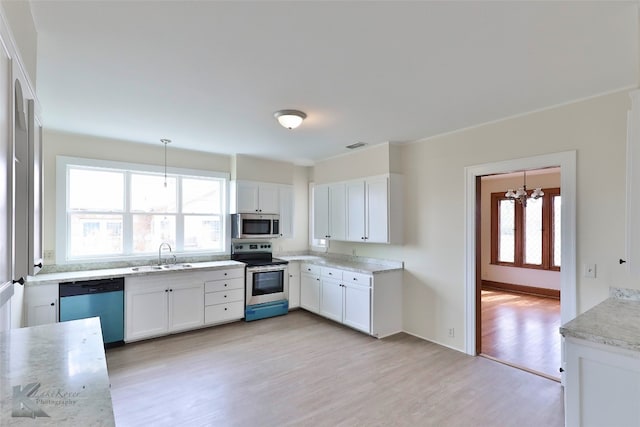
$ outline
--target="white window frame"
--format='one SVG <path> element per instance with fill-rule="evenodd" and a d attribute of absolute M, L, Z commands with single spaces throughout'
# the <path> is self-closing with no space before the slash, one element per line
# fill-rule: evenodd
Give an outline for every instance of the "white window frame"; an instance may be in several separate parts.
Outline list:
<path fill-rule="evenodd" d="M 74 166 L 117 170 L 136 173 L 165 173 L 165 168 L 160 166 L 114 161 L 64 156 L 56 156 L 56 264 L 72 264 L 92 262 L 104 262 L 150 260 L 158 259 L 156 254 L 132 254 L 100 256 L 81 258 L 68 258 L 68 226 L 67 209 L 69 189 L 68 176 L 68 166 Z M 218 178 L 224 181 L 222 188 L 223 194 L 221 212 L 222 251 L 208 250 L 181 252 L 191 257 L 218 255 L 228 255 L 230 251 L 230 227 L 228 219 L 229 207 L 229 183 L 230 177 L 229 173 L 182 168 L 167 167 L 166 171 L 167 175 L 180 176 L 190 178 Z M 130 243 L 125 239 L 124 244 L 125 252 L 130 252 Z M 125 198 L 129 197 L 129 188 L 126 188 Z M 182 237 L 177 233 L 176 240 Z"/>

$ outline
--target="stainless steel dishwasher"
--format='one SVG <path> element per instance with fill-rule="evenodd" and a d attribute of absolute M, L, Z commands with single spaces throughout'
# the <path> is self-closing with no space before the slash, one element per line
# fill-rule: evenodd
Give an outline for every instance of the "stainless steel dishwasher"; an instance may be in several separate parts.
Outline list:
<path fill-rule="evenodd" d="M 59 288 L 60 303 L 59 308 L 59 321 L 75 320 L 99 316 L 102 329 L 103 341 L 106 348 L 112 347 L 124 344 L 124 277 L 60 283 Z"/>

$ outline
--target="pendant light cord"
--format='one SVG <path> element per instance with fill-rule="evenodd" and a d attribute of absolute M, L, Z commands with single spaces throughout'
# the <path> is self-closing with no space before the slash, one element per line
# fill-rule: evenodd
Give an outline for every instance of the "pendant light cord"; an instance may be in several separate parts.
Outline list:
<path fill-rule="evenodd" d="M 171 140 L 167 139 L 163 139 L 159 140 L 164 144 L 164 187 L 167 188 L 167 144 L 171 143 Z"/>

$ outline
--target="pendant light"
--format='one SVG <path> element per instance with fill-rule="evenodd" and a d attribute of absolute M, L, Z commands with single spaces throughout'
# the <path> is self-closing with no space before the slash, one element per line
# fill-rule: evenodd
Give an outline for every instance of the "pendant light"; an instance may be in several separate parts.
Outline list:
<path fill-rule="evenodd" d="M 530 195 L 528 194 L 526 184 L 526 171 L 523 171 L 524 177 L 523 186 L 519 187 L 517 191 L 510 189 L 505 193 L 505 197 L 521 203 L 526 208 L 528 198 L 535 200 L 539 199 L 540 197 L 544 196 L 544 193 L 540 187 L 536 188 L 532 191 Z"/>
<path fill-rule="evenodd" d="M 161 139 L 160 141 L 164 146 L 164 187 L 167 188 L 167 145 L 172 142 L 171 141 L 170 139 Z"/>

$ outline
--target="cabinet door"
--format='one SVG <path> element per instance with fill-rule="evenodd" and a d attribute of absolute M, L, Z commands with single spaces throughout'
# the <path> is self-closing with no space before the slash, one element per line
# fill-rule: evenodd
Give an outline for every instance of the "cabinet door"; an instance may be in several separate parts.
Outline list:
<path fill-rule="evenodd" d="M 44 324 L 56 323 L 58 320 L 58 284 L 50 285 L 36 285 L 27 287 L 25 294 L 27 317 L 27 326 L 36 326 Z"/>
<path fill-rule="evenodd" d="M 365 186 L 364 181 L 354 181 L 346 184 L 347 202 L 347 240 L 354 241 L 364 242 L 366 235 L 365 212 Z"/>
<path fill-rule="evenodd" d="M 289 269 L 289 278 L 288 295 L 289 309 L 296 308 L 300 306 L 301 292 L 301 276 L 300 272 L 293 272 Z"/>
<path fill-rule="evenodd" d="M 344 316 L 343 323 L 349 326 L 367 333 L 371 333 L 371 290 L 369 286 L 359 286 L 345 281 L 344 286 Z"/>
<path fill-rule="evenodd" d="M 125 341 L 132 341 L 166 334 L 168 330 L 168 287 L 164 286 L 155 286 L 146 284 L 146 286 L 136 287 L 135 289 L 127 290 L 125 294 L 125 309 L 126 313 L 125 320 Z M 130 286 L 128 282 L 126 286 Z"/>
<path fill-rule="evenodd" d="M 259 185 L 258 200 L 258 210 L 260 213 L 273 214 L 278 214 L 280 210 L 279 195 L 279 186 L 275 184 L 270 184 L 262 183 Z"/>
<path fill-rule="evenodd" d="M 366 241 L 370 242 L 385 243 L 389 242 L 389 237 L 388 228 L 389 224 L 388 205 L 388 178 L 384 177 L 367 179 L 366 184 L 366 222 L 367 226 Z"/>
<path fill-rule="evenodd" d="M 182 284 L 169 287 L 169 332 L 173 332 L 178 331 L 196 328 L 204 324 L 204 284 Z"/>
<path fill-rule="evenodd" d="M 321 282 L 321 289 L 320 296 L 321 300 L 320 305 L 320 314 L 330 319 L 338 322 L 342 322 L 343 316 L 343 287 L 340 280 L 322 277 Z"/>
<path fill-rule="evenodd" d="M 236 183 L 236 210 L 240 213 L 255 213 L 259 211 L 259 200 L 258 196 L 259 192 L 259 187 L 257 183 L 249 182 L 242 182 L 240 181 Z"/>
<path fill-rule="evenodd" d="M 279 191 L 279 202 L 280 206 L 279 210 L 280 224 L 280 235 L 284 238 L 293 238 L 294 203 L 293 190 L 293 186 L 280 186 Z"/>
<path fill-rule="evenodd" d="M 29 232 L 29 275 L 36 275 L 42 267 L 43 263 L 43 236 L 42 229 L 43 213 L 42 209 L 43 203 L 42 148 L 42 126 L 39 120 L 35 115 L 33 100 L 29 100 L 29 116 L 28 120 L 29 128 Z"/>
<path fill-rule="evenodd" d="M 329 188 L 329 227 L 331 239 L 336 240 L 346 240 L 346 212 L 347 208 L 346 203 L 346 187 L 344 183 L 340 183 L 336 184 L 331 184 Z"/>
<path fill-rule="evenodd" d="M 314 206 L 313 211 L 314 215 L 313 234 L 314 239 L 325 239 L 329 238 L 329 185 L 317 185 L 314 189 Z"/>
<path fill-rule="evenodd" d="M 637 407 L 640 396 L 640 361 L 635 352 L 567 337 L 565 341 L 566 347 L 566 359 L 565 414 L 565 426 L 640 426 L 640 412 Z"/>
<path fill-rule="evenodd" d="M 317 313 L 319 312 L 320 295 L 320 277 L 303 273 L 302 273 L 300 282 L 301 286 L 300 293 L 300 306 L 305 309 L 312 312 Z"/>

